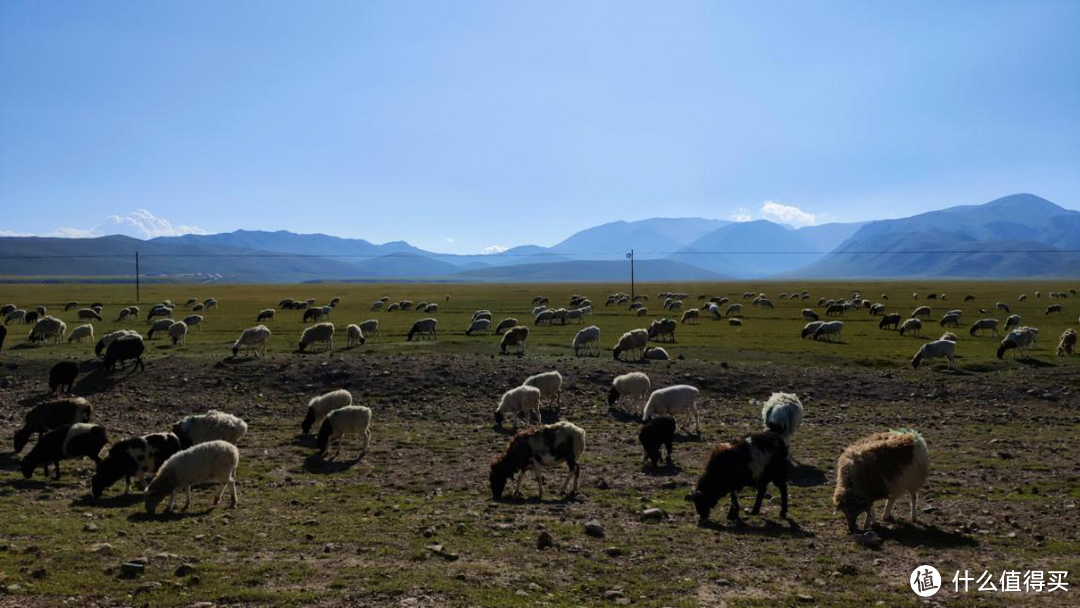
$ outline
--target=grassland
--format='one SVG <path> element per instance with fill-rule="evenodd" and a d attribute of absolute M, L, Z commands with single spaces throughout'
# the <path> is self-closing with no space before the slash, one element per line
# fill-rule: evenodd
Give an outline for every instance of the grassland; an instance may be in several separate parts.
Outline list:
<path fill-rule="evenodd" d="M 464 336 L 469 314 L 478 307 L 525 320 L 537 293 L 563 306 L 573 292 L 590 296 L 597 305 L 588 322 L 601 326 L 608 347 L 621 332 L 647 322 L 601 302 L 622 285 L 484 286 L 420 285 L 147 286 L 141 302 L 216 297 L 220 303 L 183 347 L 154 344 L 144 373 L 107 375 L 95 371 L 89 344 L 25 347 L 21 327 L 11 333 L 0 357 L 0 421 L 6 442 L 27 408 L 42 398 L 47 367 L 63 356 L 89 362 L 75 392 L 89 397 L 113 438 L 165 429 L 183 414 L 214 407 L 239 414 L 252 425 L 242 444 L 239 510 L 208 510 L 209 492 L 197 491 L 192 514 L 147 519 L 137 498 L 121 496 L 119 485 L 98 502 L 86 497 L 91 463 L 67 463 L 61 480 L 22 479 L 10 452 L 0 457 L 0 606 L 113 604 L 188 605 L 199 601 L 247 605 L 386 605 L 569 606 L 629 603 L 646 606 L 915 605 L 906 580 L 915 565 L 934 564 L 949 582 L 954 570 L 1079 570 L 1078 510 L 1080 465 L 1074 446 L 1080 423 L 1080 357 L 1058 358 L 1051 352 L 1063 328 L 1076 325 L 1075 298 L 1064 300 L 1064 315 L 1043 316 L 1048 291 L 1068 291 L 1070 285 L 1001 283 L 644 285 L 653 300 L 660 289 L 740 298 L 743 291 L 777 293 L 808 289 L 813 298 L 887 294 L 890 311 L 911 312 L 911 291 L 948 293 L 933 310 L 963 309 L 966 324 L 1002 300 L 1042 332 L 1041 346 L 1028 361 L 996 360 L 997 339 L 960 336 L 960 372 L 913 370 L 906 363 L 922 341 L 878 330 L 876 317 L 848 313 L 842 345 L 799 340 L 803 302 L 776 299 L 773 311 L 746 307 L 742 329 L 704 318 L 698 326 L 680 326 L 671 353 L 686 359 L 644 366 L 657 386 L 688 381 L 703 389 L 704 437 L 680 437 L 674 466 L 655 471 L 641 468 L 636 426 L 628 412 L 608 410 L 604 397 L 611 377 L 642 365 L 571 357 L 569 345 L 577 326 L 534 328 L 526 358 L 498 356 L 497 338 Z M 699 525 L 685 498 L 712 442 L 748 432 L 759 424 L 746 399 L 766 397 L 772 390 L 797 390 L 807 407 L 807 422 L 797 438 L 791 523 L 778 518 L 773 500 L 744 527 Z M 545 500 L 492 502 L 486 487 L 486 467 L 508 438 L 491 427 L 491 410 L 499 394 L 532 373 L 553 368 L 566 375 L 561 416 L 587 428 L 582 496 L 572 501 L 555 498 L 551 475 Z M 925 433 L 934 466 L 917 527 L 901 522 L 878 529 L 885 544 L 875 551 L 853 543 L 829 505 L 834 462 L 842 447 L 867 432 L 910 425 Z M 303 326 L 296 311 L 278 311 L 269 358 L 230 362 L 227 348 L 258 311 L 286 297 L 328 299 L 344 298 L 333 319 L 339 325 L 378 317 L 384 332 L 361 348 L 304 356 L 292 354 Z M 365 457 L 327 465 L 315 458 L 311 438 L 297 435 L 307 398 L 341 386 L 376 411 L 372 451 Z M 0 285 L 0 301 L 58 310 L 65 300 L 103 301 L 108 319 L 134 299 L 131 285 Z M 370 302 L 383 297 L 439 302 L 439 342 L 408 343 L 403 338 L 416 312 L 370 313 Z M 1071 605 L 1076 594 L 953 593 L 950 581 L 934 601 L 956 605 Z M 139 556 L 149 559 L 146 575 L 132 580 L 119 575 L 120 563 Z M 638 514 L 653 505 L 669 514 L 663 522 L 643 522 Z M 606 527 L 602 540 L 584 535 L 584 523 L 595 518 Z M 534 545 L 541 527 L 553 534 L 555 547 L 539 552 Z M 459 557 L 451 561 L 426 548 L 437 543 Z M 95 324 L 98 335 L 120 324 Z M 194 573 L 175 574 L 181 564 L 191 564 Z M 58 313 L 73 327 L 73 313 Z"/>

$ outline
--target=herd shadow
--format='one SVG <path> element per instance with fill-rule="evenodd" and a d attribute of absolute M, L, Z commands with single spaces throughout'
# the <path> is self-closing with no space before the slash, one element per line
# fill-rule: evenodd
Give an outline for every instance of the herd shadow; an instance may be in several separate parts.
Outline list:
<path fill-rule="evenodd" d="M 764 519 L 760 526 L 745 520 L 734 522 L 722 523 L 711 520 L 699 520 L 698 527 L 740 536 L 747 536 L 801 538 L 811 538 L 817 536 L 812 532 L 808 531 L 800 526 L 795 520 L 790 518 L 785 518 L 786 526 L 771 519 Z"/>
<path fill-rule="evenodd" d="M 979 542 L 974 538 L 962 533 L 947 531 L 933 525 L 917 525 L 910 522 L 900 522 L 894 521 L 887 524 L 876 522 L 873 526 L 874 532 L 884 541 L 893 541 L 906 547 L 917 547 L 922 546 L 936 549 L 957 548 L 971 548 L 979 546 Z"/>
<path fill-rule="evenodd" d="M 346 471 L 352 468 L 363 461 L 367 454 L 365 452 L 352 459 L 338 460 L 339 459 L 325 460 L 320 453 L 313 454 L 305 458 L 302 467 L 305 472 L 316 474 L 331 474 Z"/>
<path fill-rule="evenodd" d="M 788 481 L 791 485 L 798 487 L 811 487 L 825 485 L 827 481 L 826 473 L 823 470 L 813 466 L 800 463 L 801 464 L 789 466 Z"/>

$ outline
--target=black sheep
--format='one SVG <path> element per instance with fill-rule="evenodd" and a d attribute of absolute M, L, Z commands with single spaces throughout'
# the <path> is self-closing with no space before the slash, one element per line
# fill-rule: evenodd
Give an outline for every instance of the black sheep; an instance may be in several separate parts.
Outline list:
<path fill-rule="evenodd" d="M 79 366 L 77 362 L 71 361 L 62 361 L 53 366 L 50 370 L 49 375 L 49 386 L 51 394 L 62 388 L 69 393 L 71 392 L 76 378 L 79 372 Z"/>
<path fill-rule="evenodd" d="M 650 419 L 642 428 L 639 434 L 639 438 L 645 454 L 643 462 L 651 461 L 653 467 L 657 467 L 661 456 L 661 447 L 665 447 L 667 452 L 666 463 L 672 463 L 671 455 L 676 425 L 674 418 L 663 416 Z"/>
<path fill-rule="evenodd" d="M 7 334 L 7 330 L 6 326 L 0 325 L 0 350 L 2 350 L 3 344 L 5 340 Z"/>
<path fill-rule="evenodd" d="M 141 370 L 146 369 L 141 357 L 145 348 L 142 339 L 137 336 L 125 336 L 115 340 L 108 346 L 104 361 L 104 365 L 107 370 L 111 371 L 119 362 L 122 370 L 125 365 L 125 362 L 129 360 L 135 360 L 135 366 Z"/>
<path fill-rule="evenodd" d="M 21 461 L 20 468 L 25 478 L 29 479 L 38 466 L 43 466 L 45 474 L 48 477 L 48 467 L 51 462 L 55 469 L 55 480 L 60 478 L 59 461 L 87 456 L 96 462 L 100 462 L 99 452 L 109 443 L 104 426 L 82 423 L 62 427 L 48 432 L 36 443 L 34 447 Z"/>
<path fill-rule="evenodd" d="M 172 433 L 157 433 L 123 440 L 111 446 L 105 459 L 99 462 L 91 484 L 93 497 L 99 498 L 105 490 L 120 479 L 125 478 L 125 494 L 130 492 L 131 478 L 136 477 L 146 481 L 147 477 L 157 472 L 166 460 L 181 449 L 179 437 Z"/>
<path fill-rule="evenodd" d="M 25 414 L 23 427 L 16 431 L 14 435 L 14 453 L 20 453 L 35 432 L 40 436 L 49 431 L 77 423 L 85 423 L 90 421 L 93 410 L 92 406 L 82 397 L 71 397 L 42 403 L 34 407 Z"/>
<path fill-rule="evenodd" d="M 757 487 L 757 495 L 752 514 L 758 514 L 767 486 L 770 482 L 779 487 L 781 494 L 781 517 L 786 519 L 788 507 L 787 474 L 788 448 L 781 435 L 770 430 L 766 430 L 742 439 L 716 445 L 708 458 L 704 471 L 698 480 L 693 495 L 696 510 L 701 520 L 707 520 L 711 510 L 724 494 L 730 494 L 731 505 L 727 516 L 729 520 L 740 521 L 737 492 L 745 486 Z"/>

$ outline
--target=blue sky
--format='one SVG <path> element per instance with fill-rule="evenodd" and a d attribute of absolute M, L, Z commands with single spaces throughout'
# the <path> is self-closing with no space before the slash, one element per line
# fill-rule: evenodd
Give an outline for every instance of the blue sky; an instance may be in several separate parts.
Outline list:
<path fill-rule="evenodd" d="M 380 242 L 401 239 L 438 252 L 475 252 L 491 246 L 551 245 L 577 230 L 608 221 L 651 217 L 778 218 L 797 224 L 896 217 L 955 204 L 975 204 L 1015 192 L 1033 192 L 1069 208 L 1080 208 L 1080 1 L 879 2 L 273 2 L 83 2 L 0 2 L 0 234 L 168 233 L 246 228 L 322 232 Z"/>

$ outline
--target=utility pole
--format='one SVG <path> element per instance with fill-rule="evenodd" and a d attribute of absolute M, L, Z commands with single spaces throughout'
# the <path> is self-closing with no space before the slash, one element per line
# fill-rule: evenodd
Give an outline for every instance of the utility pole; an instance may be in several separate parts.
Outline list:
<path fill-rule="evenodd" d="M 632 248 L 629 253 L 626 254 L 626 258 L 630 260 L 631 278 L 631 302 L 634 302 L 635 292 L 634 265 L 634 251 Z"/>
<path fill-rule="evenodd" d="M 136 303 L 141 303 L 140 290 L 140 268 L 139 253 L 137 250 L 135 253 L 135 273 L 136 295 Z"/>

